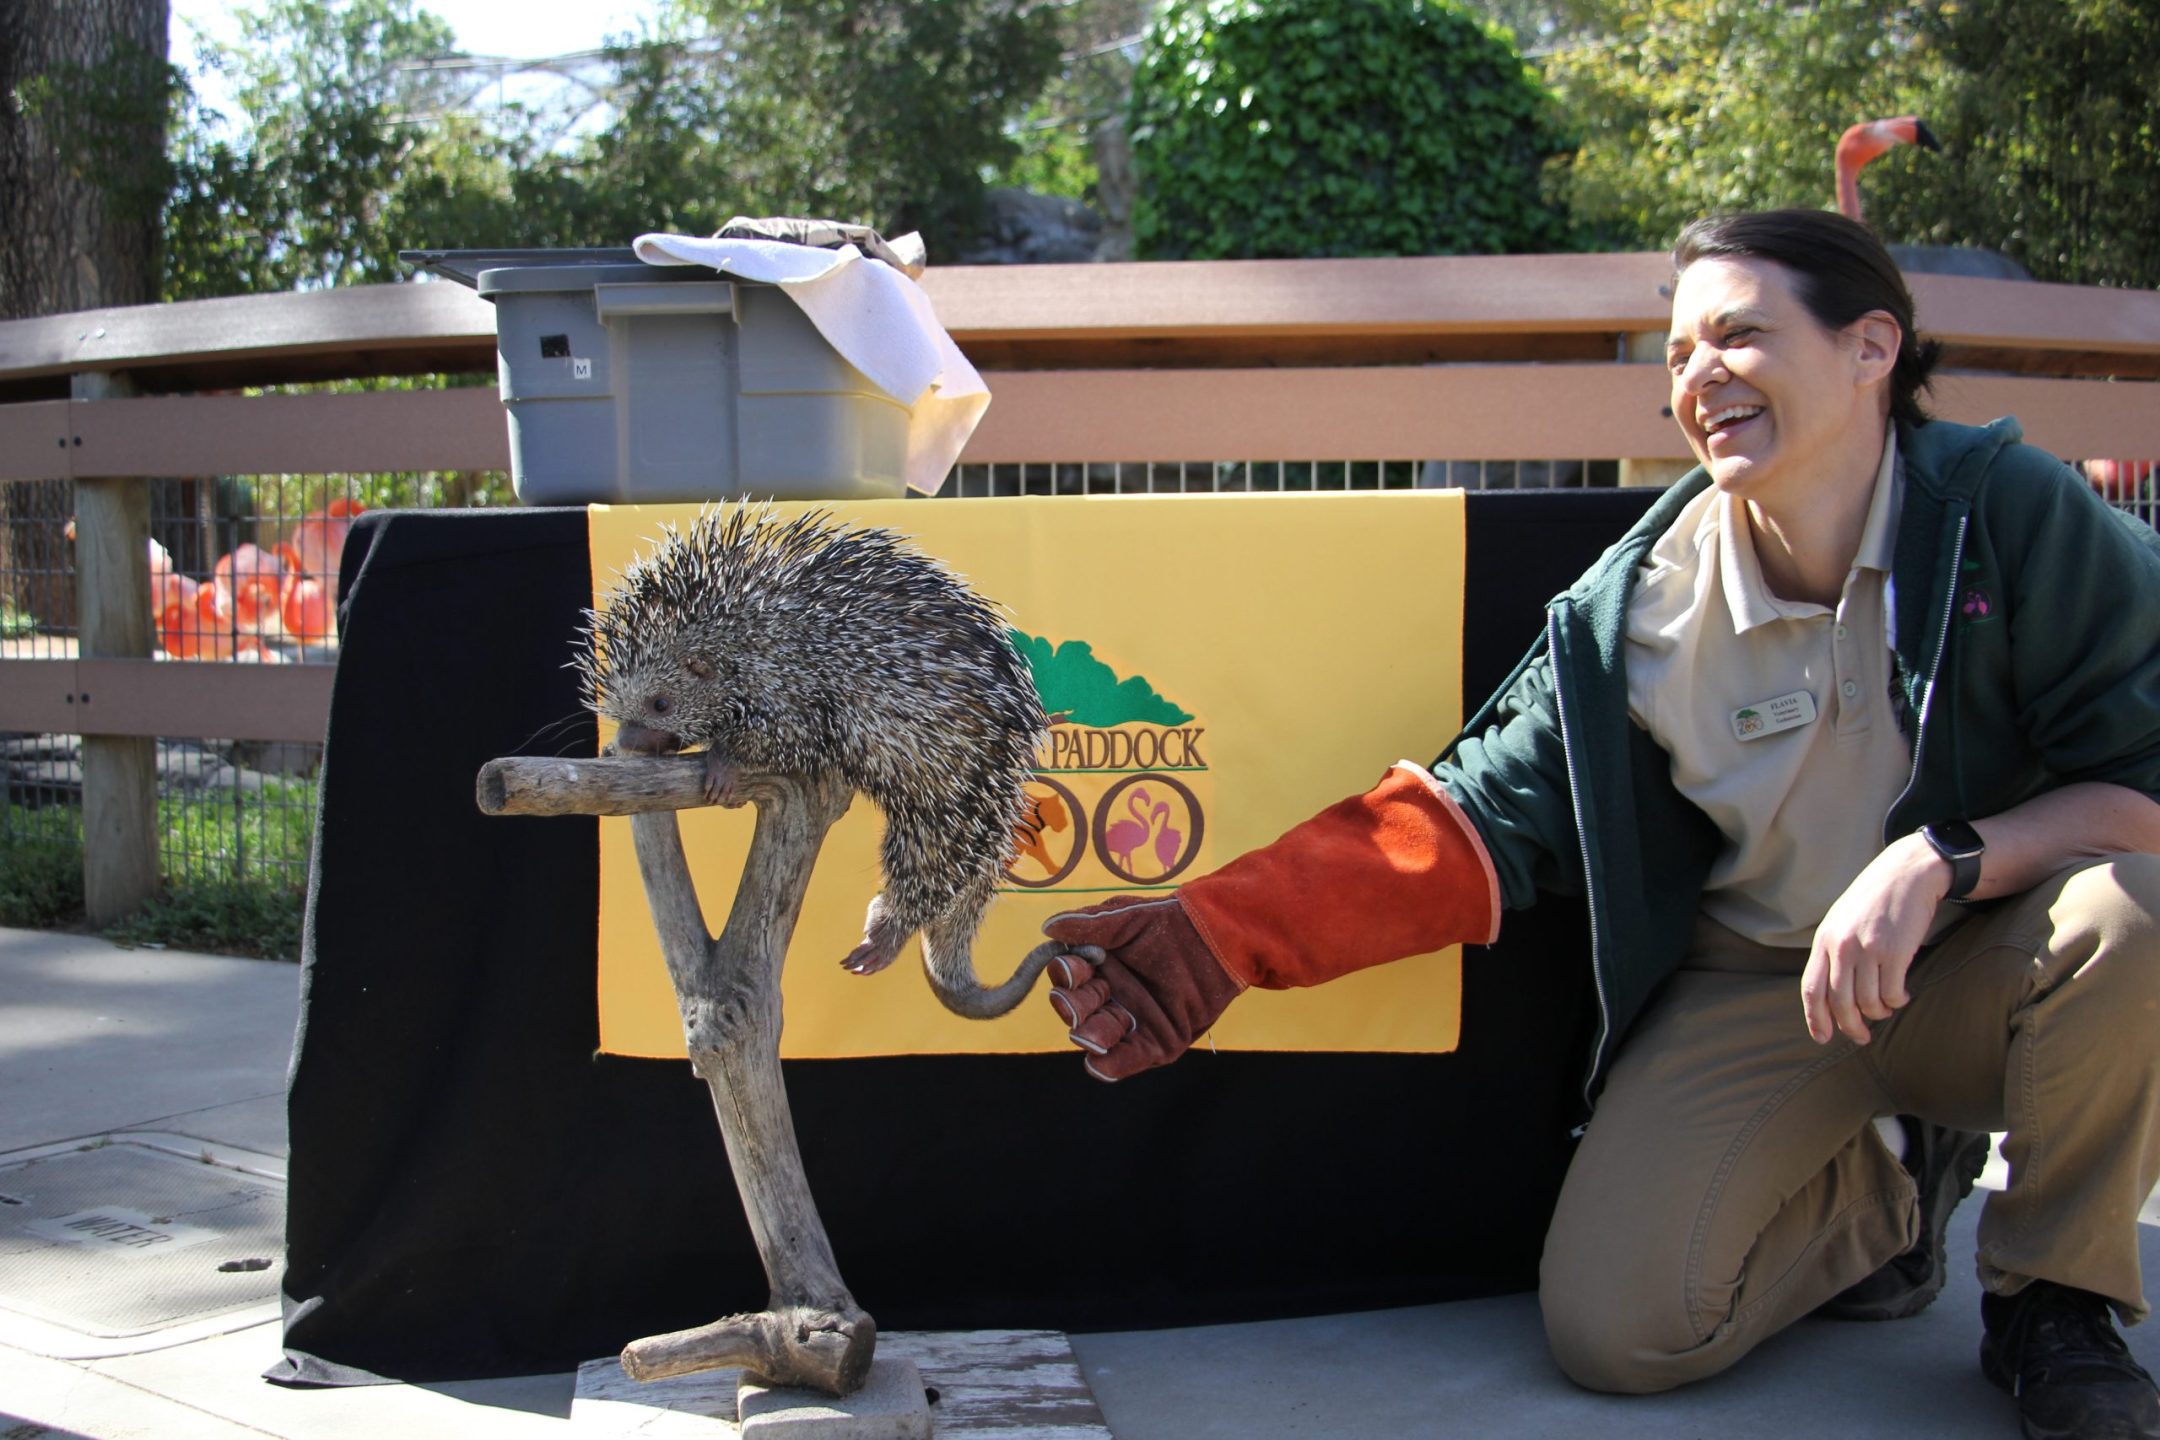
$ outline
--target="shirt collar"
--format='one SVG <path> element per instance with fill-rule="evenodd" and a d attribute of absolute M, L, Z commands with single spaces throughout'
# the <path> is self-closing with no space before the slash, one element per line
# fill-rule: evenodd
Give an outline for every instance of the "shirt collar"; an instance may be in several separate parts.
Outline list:
<path fill-rule="evenodd" d="M 1869 510 L 1854 561 L 1854 567 L 1889 572 L 1893 566 L 1896 532 L 1902 497 L 1902 470 L 1894 426 L 1886 437 Z"/>
<path fill-rule="evenodd" d="M 1721 585 L 1737 634 L 1776 620 L 1831 614 L 1829 608 L 1807 602 L 1785 602 L 1770 592 L 1761 574 L 1751 527 L 1742 504 L 1720 492 L 1715 505 Z M 1851 569 L 1870 569 L 1888 573 L 1892 567 L 1902 492 L 1902 474 L 1894 427 L 1889 427 L 1872 489 L 1870 505 Z"/>

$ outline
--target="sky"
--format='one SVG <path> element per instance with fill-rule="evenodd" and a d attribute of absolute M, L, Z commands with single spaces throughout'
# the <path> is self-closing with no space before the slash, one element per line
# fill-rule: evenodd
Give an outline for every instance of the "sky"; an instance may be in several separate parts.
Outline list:
<path fill-rule="evenodd" d="M 610 35 L 634 32 L 638 20 L 658 12 L 657 0 L 451 0 L 421 0 L 418 6 L 444 19 L 455 32 L 459 46 L 469 54 L 529 59 L 598 48 Z M 234 40 L 238 32 L 232 16 L 237 0 L 170 0 L 169 60 L 189 73 L 212 108 L 230 110 L 219 102 L 230 99 L 216 84 L 205 84 L 194 61 L 193 33 L 198 28 L 213 39 Z M 258 8 L 239 0 L 241 8 Z"/>
<path fill-rule="evenodd" d="M 534 58 L 598 47 L 609 34 L 632 30 L 638 18 L 656 13 L 658 0 L 589 0 L 586 4 L 563 0 L 422 0 L 420 6 L 450 23 L 462 48 L 473 54 Z M 171 60 L 191 69 L 190 22 L 218 38 L 232 39 L 236 32 L 230 19 L 235 0 L 171 0 Z"/>

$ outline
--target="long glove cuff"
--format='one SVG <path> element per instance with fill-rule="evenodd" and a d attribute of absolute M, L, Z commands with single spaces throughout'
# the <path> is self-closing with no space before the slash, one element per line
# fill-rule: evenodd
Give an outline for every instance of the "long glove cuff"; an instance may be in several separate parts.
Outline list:
<path fill-rule="evenodd" d="M 1497 877 L 1488 853 L 1468 815 L 1429 772 L 1407 760 L 1394 765 L 1372 790 L 1334 804 L 1272 842 L 1177 890 L 1180 904 L 1224 970 L 1245 984 L 1272 989 L 1311 986 L 1360 969 L 1462 943 L 1489 943 L 1497 937 L 1501 907 Z"/>

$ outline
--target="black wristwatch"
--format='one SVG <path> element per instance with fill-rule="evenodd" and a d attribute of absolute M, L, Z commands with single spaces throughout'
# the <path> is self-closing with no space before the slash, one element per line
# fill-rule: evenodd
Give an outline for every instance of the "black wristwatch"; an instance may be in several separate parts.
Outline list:
<path fill-rule="evenodd" d="M 1946 899 L 1961 900 L 1972 893 L 1980 880 L 1985 843 L 1970 824 L 1962 820 L 1937 821 L 1920 828 L 1919 835 L 1953 868 L 1952 880 Z"/>

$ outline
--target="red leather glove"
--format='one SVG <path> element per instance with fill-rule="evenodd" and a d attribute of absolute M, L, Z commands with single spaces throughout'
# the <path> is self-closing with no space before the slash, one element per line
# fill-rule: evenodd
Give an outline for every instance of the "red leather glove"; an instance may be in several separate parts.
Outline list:
<path fill-rule="evenodd" d="M 1400 761 L 1371 791 L 1338 802 L 1276 840 L 1165 896 L 1127 896 L 1052 918 L 1043 931 L 1073 949 L 1053 963 L 1051 1002 L 1068 1025 L 1074 1043 L 1091 1052 L 1085 1067 L 1100 1080 L 1118 1080 L 1178 1058 L 1245 987 L 1295 988 L 1457 943 L 1490 943 L 1497 935 L 1500 909 L 1497 878 L 1475 826 L 1434 778 L 1420 767 Z"/>
<path fill-rule="evenodd" d="M 1216 960 L 1174 895 L 1123 895 L 1088 909 L 1056 916 L 1044 925 L 1045 933 L 1074 950 L 1051 961 L 1051 1002 L 1067 1025 L 1073 1043 L 1092 1053 L 1082 1062 L 1095 1078 L 1112 1082 L 1177 1059 L 1247 985 Z"/>

